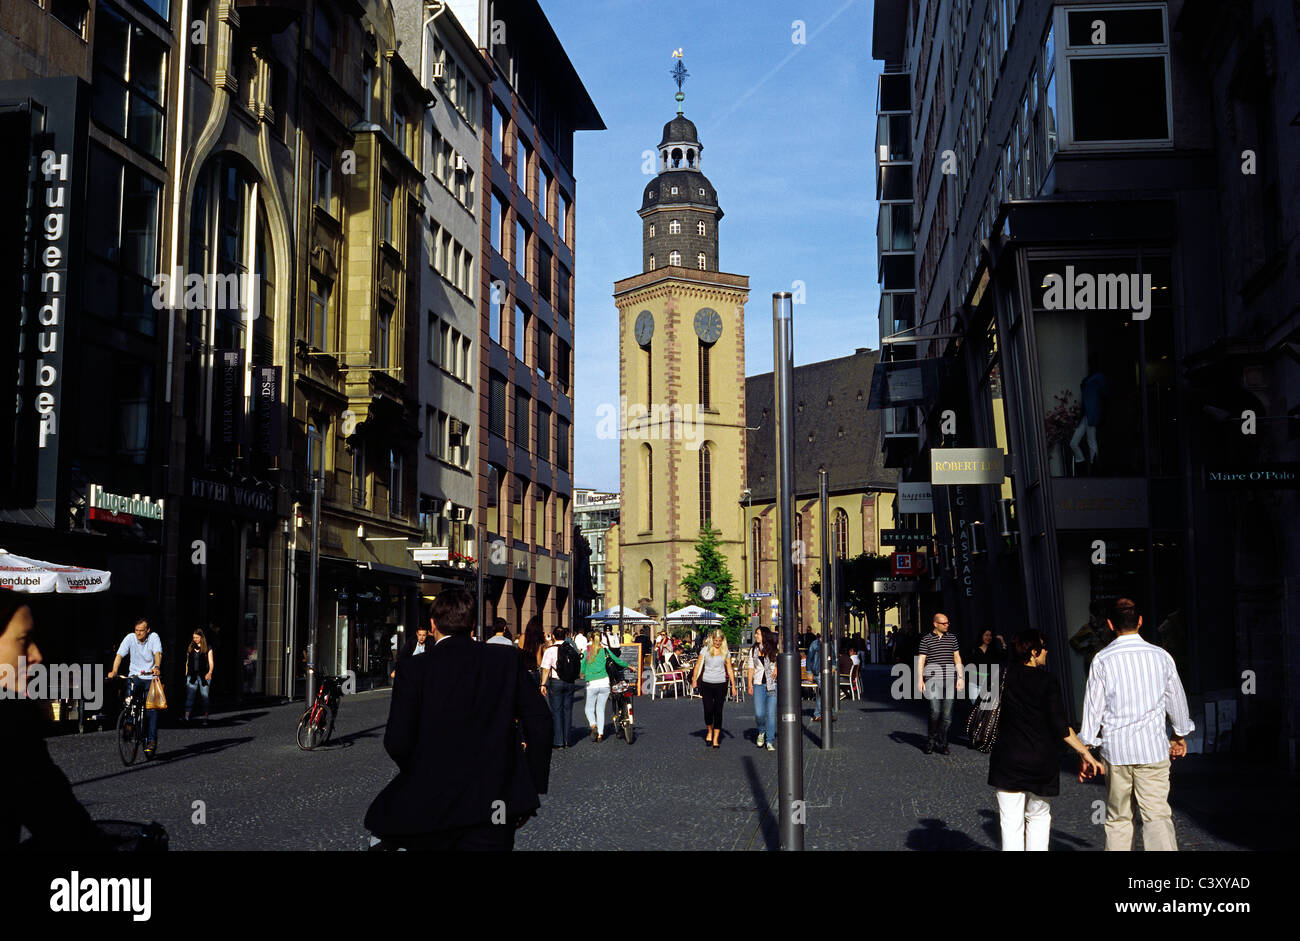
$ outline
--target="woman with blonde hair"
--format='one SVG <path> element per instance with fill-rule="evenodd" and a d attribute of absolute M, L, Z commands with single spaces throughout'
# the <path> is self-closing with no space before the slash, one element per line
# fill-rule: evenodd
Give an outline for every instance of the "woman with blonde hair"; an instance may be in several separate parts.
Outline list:
<path fill-rule="evenodd" d="M 696 664 L 691 684 L 699 689 L 703 702 L 706 726 L 705 747 L 720 748 L 720 742 L 723 707 L 729 686 L 732 695 L 736 695 L 736 679 L 725 634 L 721 629 L 713 629 Z"/>
<path fill-rule="evenodd" d="M 609 652 L 604 644 L 601 630 L 592 630 L 586 654 L 582 658 L 581 672 L 586 685 L 584 696 L 584 709 L 590 729 L 591 740 L 597 742 L 602 741 L 605 722 L 605 706 L 610 694 L 610 682 L 606 665 L 610 661 L 626 669 L 628 664 Z"/>

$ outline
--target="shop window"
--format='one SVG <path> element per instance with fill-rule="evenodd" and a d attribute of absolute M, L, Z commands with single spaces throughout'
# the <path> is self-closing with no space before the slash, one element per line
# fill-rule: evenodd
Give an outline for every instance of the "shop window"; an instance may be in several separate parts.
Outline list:
<path fill-rule="evenodd" d="M 1110 258 L 1042 260 L 1030 264 L 1044 421 L 1043 436 L 1051 476 L 1140 476 L 1146 473 L 1150 455 L 1151 473 L 1176 471 L 1176 431 L 1154 427 L 1157 412 L 1168 429 L 1176 429 L 1173 369 L 1171 285 L 1167 258 L 1123 256 Z"/>

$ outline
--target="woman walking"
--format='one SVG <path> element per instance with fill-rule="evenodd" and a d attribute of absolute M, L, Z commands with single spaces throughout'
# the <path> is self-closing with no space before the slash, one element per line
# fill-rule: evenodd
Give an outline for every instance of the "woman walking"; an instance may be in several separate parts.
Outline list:
<path fill-rule="evenodd" d="M 1004 851 L 1047 851 L 1051 819 L 1048 798 L 1059 795 L 1059 744 L 1062 740 L 1078 753 L 1086 766 L 1098 774 L 1106 771 L 1084 746 L 1066 720 L 1059 681 L 1045 669 L 1047 650 L 1042 633 L 1032 629 L 1019 632 L 1013 639 L 1013 656 L 1000 701 L 997 736 L 991 753 L 988 783 L 996 789 Z"/>
<path fill-rule="evenodd" d="M 591 741 L 602 742 L 605 723 L 604 710 L 610 694 L 610 683 L 606 665 L 610 661 L 626 669 L 628 664 L 611 653 L 605 648 L 600 630 L 592 630 L 587 651 L 582 661 L 582 675 L 586 683 L 584 711 L 589 725 Z"/>
<path fill-rule="evenodd" d="M 532 677 L 535 685 L 541 686 L 541 663 L 546 645 L 546 640 L 540 616 L 535 615 L 526 623 L 521 644 L 521 659 L 523 667 Z"/>
<path fill-rule="evenodd" d="M 736 695 L 736 678 L 730 659 L 728 646 L 724 632 L 720 629 L 713 629 L 696 664 L 691 684 L 699 689 L 703 702 L 706 726 L 705 747 L 720 748 L 720 743 L 723 705 L 729 688 L 732 695 Z"/>
<path fill-rule="evenodd" d="M 192 636 L 192 642 L 187 651 L 186 702 L 184 714 L 184 722 L 189 723 L 196 697 L 202 710 L 202 726 L 207 727 L 209 718 L 210 685 L 214 667 L 214 654 L 207 642 L 203 629 L 196 629 Z"/>
<path fill-rule="evenodd" d="M 777 647 L 775 633 L 760 627 L 755 629 L 754 642 L 746 667 L 747 690 L 753 700 L 757 734 L 757 746 L 774 752 L 777 734 L 776 721 L 777 688 L 776 684 L 777 668 Z"/>

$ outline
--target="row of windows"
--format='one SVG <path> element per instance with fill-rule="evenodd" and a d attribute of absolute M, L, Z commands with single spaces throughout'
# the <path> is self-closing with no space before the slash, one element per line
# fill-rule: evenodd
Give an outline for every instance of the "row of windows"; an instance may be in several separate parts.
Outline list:
<path fill-rule="evenodd" d="M 569 200 L 561 187 L 554 185 L 553 175 L 545 166 L 540 156 L 517 131 L 511 128 L 509 118 L 499 102 L 494 102 L 492 110 L 492 130 L 493 156 L 497 163 L 512 170 L 515 182 L 523 196 L 536 206 L 539 214 L 557 231 L 562 241 L 569 245 Z M 506 144 L 512 138 L 514 142 L 514 154 L 506 154 Z M 553 188 L 555 196 L 554 203 L 550 197 Z"/>
<path fill-rule="evenodd" d="M 711 442 L 704 442 L 699 448 L 698 471 L 698 493 L 699 528 L 703 530 L 712 526 L 713 492 L 713 452 L 715 445 Z M 654 460 L 652 447 L 646 443 L 640 447 L 641 495 L 639 500 L 640 532 L 651 532 L 654 528 Z"/>
<path fill-rule="evenodd" d="M 478 111 L 478 90 L 475 84 L 467 79 L 464 69 L 449 55 L 440 39 L 435 36 L 432 46 L 431 66 L 437 64 L 442 66 L 444 94 L 464 120 L 473 128 L 477 127 Z M 424 76 L 424 82 L 427 88 L 431 76 Z"/>
<path fill-rule="evenodd" d="M 472 431 L 468 424 L 438 409 L 426 406 L 425 419 L 425 431 L 426 453 L 430 456 L 468 471 L 472 464 L 473 447 L 471 439 Z"/>
<path fill-rule="evenodd" d="M 452 232 L 444 229 L 431 219 L 430 246 L 430 266 L 462 294 L 472 300 L 475 294 L 476 276 L 473 255 L 452 237 Z"/>
<path fill-rule="evenodd" d="M 515 444 L 527 450 L 531 445 L 539 458 L 553 463 L 562 470 L 569 471 L 569 442 L 571 423 L 566 419 L 555 415 L 555 434 L 551 436 L 551 419 L 554 414 L 549 408 L 538 403 L 537 413 L 538 417 L 536 439 L 532 437 L 530 425 L 531 397 L 521 389 L 516 389 L 513 411 Z M 494 372 L 489 376 L 489 405 L 488 426 L 490 432 L 504 439 L 507 435 L 506 418 L 508 384 L 504 376 Z"/>
<path fill-rule="evenodd" d="M 432 177 L 441 183 L 472 215 L 476 215 L 476 177 L 469 158 L 456 154 L 450 142 L 445 139 L 434 129 L 431 138 L 431 148 L 433 168 Z"/>
<path fill-rule="evenodd" d="M 669 253 L 668 262 L 669 266 L 678 267 L 682 266 L 682 252 L 675 250 Z M 708 270 L 707 255 L 702 252 L 697 254 L 696 258 L 697 270 Z M 656 256 L 653 252 L 649 254 L 649 270 L 654 270 L 656 266 Z"/>
<path fill-rule="evenodd" d="M 764 557 L 763 520 L 755 518 L 751 521 L 750 573 L 751 590 L 761 590 L 762 582 L 762 562 Z M 835 508 L 832 517 L 832 551 L 836 559 L 845 560 L 849 558 L 849 520 L 847 512 L 841 508 Z M 796 540 L 802 537 L 802 514 L 795 513 L 794 524 L 796 528 Z M 795 566 L 796 570 L 800 570 L 803 566 Z"/>
<path fill-rule="evenodd" d="M 554 333 L 546 323 L 539 321 L 533 336 L 533 315 L 523 303 L 517 300 L 513 301 L 513 331 L 507 336 L 503 314 L 507 306 L 505 298 L 505 285 L 500 281 L 492 283 L 489 310 L 489 337 L 508 350 L 512 350 L 519 361 L 535 370 L 538 376 L 547 381 L 554 377 L 561 391 L 567 394 L 570 387 L 571 348 L 564 340 L 556 340 L 552 349 Z"/>
<path fill-rule="evenodd" d="M 445 372 L 466 383 L 471 383 L 473 361 L 471 340 L 450 324 L 441 320 L 433 312 L 429 312 L 427 323 L 427 354 L 429 362 L 442 368 Z"/>
<path fill-rule="evenodd" d="M 668 231 L 670 235 L 675 235 L 680 234 L 682 229 L 680 221 L 676 219 L 672 219 L 669 223 Z M 702 220 L 697 222 L 697 234 L 701 236 L 706 235 L 707 229 L 706 223 Z M 648 229 L 648 234 L 650 238 L 656 237 L 656 223 L 650 221 Z"/>
<path fill-rule="evenodd" d="M 391 447 L 382 452 L 382 465 L 376 469 L 370 466 L 367 459 L 367 445 L 365 439 L 354 436 L 346 445 L 350 467 L 350 491 L 353 505 L 359 508 L 368 508 L 371 504 L 372 485 L 381 482 L 386 485 L 388 510 L 391 516 L 403 516 L 405 512 L 404 494 L 405 490 L 405 463 L 403 453 Z M 333 454 L 336 438 L 332 423 L 327 417 L 309 420 L 306 435 L 306 471 L 310 477 L 323 476 L 330 471 L 339 469 L 337 461 L 332 460 L 327 467 L 326 454 Z"/>
<path fill-rule="evenodd" d="M 565 320 L 571 320 L 572 273 L 561 263 L 555 263 L 555 277 L 552 276 L 553 253 L 543 240 L 537 239 L 537 258 L 533 265 L 531 282 L 541 297 L 555 308 Z M 491 199 L 490 242 L 504 260 L 512 257 L 507 244 L 507 228 L 506 223 L 508 205 L 504 197 L 494 190 Z M 530 227 L 516 216 L 513 244 L 513 263 L 521 280 L 530 281 L 529 263 L 532 253 L 534 234 Z"/>

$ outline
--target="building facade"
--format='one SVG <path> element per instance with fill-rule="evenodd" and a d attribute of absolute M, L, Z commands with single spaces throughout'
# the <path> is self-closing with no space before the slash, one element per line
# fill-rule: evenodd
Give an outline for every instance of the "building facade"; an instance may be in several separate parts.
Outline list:
<path fill-rule="evenodd" d="M 618 523 L 621 503 L 619 494 L 602 492 L 583 488 L 575 488 L 573 498 L 574 527 L 587 541 L 590 553 L 588 563 L 593 596 L 591 602 L 595 611 L 603 610 L 616 602 L 605 600 L 614 596 L 606 588 L 606 571 L 608 555 L 607 535 L 610 528 Z"/>
<path fill-rule="evenodd" d="M 873 368 L 880 355 L 875 350 L 859 349 L 853 355 L 794 367 L 792 384 L 794 477 L 793 534 L 795 632 L 822 632 L 831 617 L 812 588 L 836 560 L 849 560 L 863 553 L 888 555 L 893 548 L 883 544 L 881 530 L 893 527 L 896 474 L 885 467 L 881 453 L 862 444 L 880 440 L 881 413 L 867 409 Z M 742 575 L 736 580 L 747 593 L 771 593 L 754 601 L 753 608 L 762 626 L 779 625 L 779 605 L 790 602 L 783 598 L 778 547 L 781 543 L 775 477 L 776 464 L 773 374 L 765 373 L 745 379 L 746 412 L 755 429 L 748 434 L 748 481 L 741 500 L 746 538 L 742 556 Z M 827 470 L 829 566 L 823 557 L 819 470 Z M 841 632 L 866 634 L 865 618 L 841 620 Z M 890 609 L 883 622 L 896 627 L 901 609 Z"/>
<path fill-rule="evenodd" d="M 882 60 L 880 186 L 911 206 L 916 236 L 912 257 L 916 382 L 882 404 L 917 403 L 916 447 L 891 453 L 905 482 L 929 482 L 932 451 L 953 446 L 998 449 L 1006 455 L 1006 481 L 934 488 L 938 557 L 947 559 L 944 602 L 963 641 L 987 625 L 1030 622 L 1044 630 L 1077 715 L 1088 662 L 1100 639 L 1090 628 L 1098 613 L 1121 594 L 1137 600 L 1148 639 L 1171 651 L 1196 705 L 1202 747 L 1241 747 L 1268 759 L 1294 760 L 1295 680 L 1283 672 L 1295 639 L 1294 539 L 1245 536 L 1244 522 L 1294 501 L 1295 354 L 1295 262 L 1280 248 L 1295 230 L 1294 197 L 1276 171 L 1296 157 L 1285 129 L 1295 110 L 1295 82 L 1274 67 L 1296 48 L 1295 10 L 1288 4 L 1227 5 L 1196 2 L 1070 3 L 963 0 L 917 3 L 878 1 L 873 54 Z M 1237 583 L 1233 573 L 1265 543 L 1267 560 Z M 1255 692 L 1241 692 L 1246 670 L 1260 678 Z M 910 184 L 886 185 L 899 166 Z M 1265 418 L 1254 433 L 1246 412 Z"/>
<path fill-rule="evenodd" d="M 541 616 L 546 630 L 570 622 L 572 585 L 572 508 L 575 194 L 572 139 L 576 131 L 605 129 L 602 120 L 537 1 L 494 6 L 486 0 L 454 0 L 448 4 L 491 67 L 491 80 L 481 92 L 482 151 L 478 157 L 480 240 L 476 254 L 481 260 L 475 295 L 479 300 L 477 448 L 474 469 L 478 483 L 477 512 L 485 533 L 486 621 L 501 616 L 517 635 L 533 615 Z"/>
<path fill-rule="evenodd" d="M 669 599 L 677 597 L 701 531 L 708 526 L 720 532 L 719 545 L 732 572 L 740 572 L 744 544 L 740 500 L 746 474 L 744 366 L 744 306 L 748 298 L 748 276 L 726 273 L 720 269 L 718 224 L 723 215 L 716 190 L 701 170 L 703 145 L 695 126 L 682 112 L 680 90 L 678 115 L 665 124 L 658 148 L 658 173 L 646 186 L 642 200 L 643 272 L 615 283 L 615 302 L 619 310 L 620 384 L 619 428 L 621 489 L 627 504 L 616 537 L 618 548 L 615 566 L 623 569 L 625 598 L 661 599 L 666 584 Z"/>

